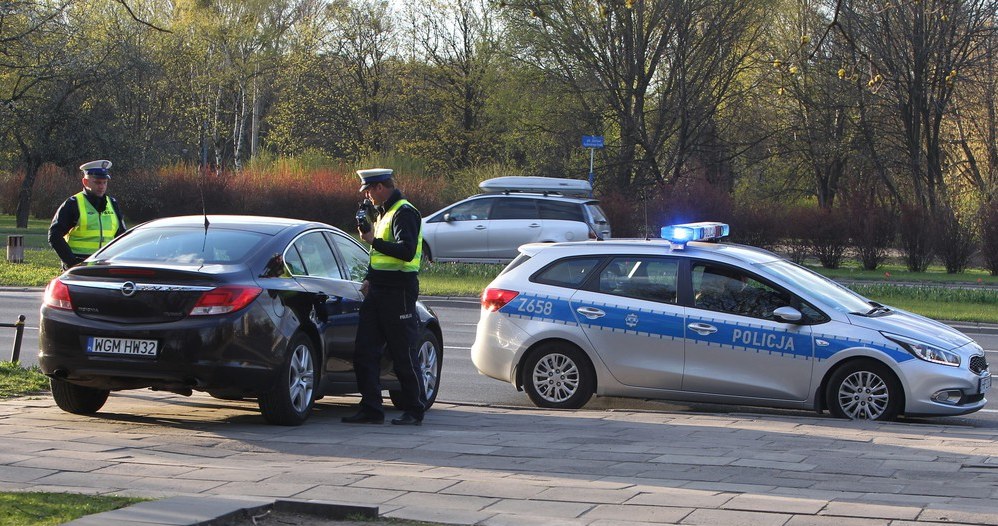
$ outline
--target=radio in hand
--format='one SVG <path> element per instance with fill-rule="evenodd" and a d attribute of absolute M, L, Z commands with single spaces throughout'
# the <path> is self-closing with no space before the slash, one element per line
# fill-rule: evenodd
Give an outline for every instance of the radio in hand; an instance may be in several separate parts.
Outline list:
<path fill-rule="evenodd" d="M 375 210 L 372 202 L 368 199 L 364 199 L 359 206 L 356 215 L 357 226 L 361 233 L 367 233 L 371 231 L 371 218 L 375 215 Z"/>

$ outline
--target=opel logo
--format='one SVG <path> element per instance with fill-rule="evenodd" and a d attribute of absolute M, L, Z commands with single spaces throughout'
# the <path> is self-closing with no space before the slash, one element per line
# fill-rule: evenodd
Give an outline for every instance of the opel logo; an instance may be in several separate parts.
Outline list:
<path fill-rule="evenodd" d="M 136 291 L 136 286 L 134 282 L 128 281 L 123 283 L 121 287 L 121 291 L 124 296 L 128 297 L 133 296 Z"/>

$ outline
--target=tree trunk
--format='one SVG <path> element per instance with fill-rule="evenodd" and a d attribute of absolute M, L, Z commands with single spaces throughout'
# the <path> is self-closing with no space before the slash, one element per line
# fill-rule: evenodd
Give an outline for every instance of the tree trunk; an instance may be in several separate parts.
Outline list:
<path fill-rule="evenodd" d="M 30 215 L 31 202 L 33 186 L 36 179 L 41 162 L 34 158 L 29 158 L 26 163 L 26 172 L 19 191 L 18 203 L 16 210 L 16 228 L 27 228 Z"/>

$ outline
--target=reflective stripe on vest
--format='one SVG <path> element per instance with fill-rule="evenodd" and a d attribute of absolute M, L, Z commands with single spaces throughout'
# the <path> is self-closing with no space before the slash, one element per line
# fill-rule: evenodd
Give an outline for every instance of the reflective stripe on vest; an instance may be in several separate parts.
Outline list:
<path fill-rule="evenodd" d="M 374 249 L 372 244 L 370 252 L 371 268 L 375 270 L 386 270 L 408 272 L 418 272 L 420 266 L 422 250 L 422 233 L 420 224 L 420 229 L 417 239 L 417 246 L 415 254 L 411 261 L 404 261 L 381 253 Z M 375 238 L 390 242 L 398 242 L 393 236 L 391 229 L 392 220 L 397 210 L 406 205 L 413 207 L 406 199 L 400 199 L 380 218 L 375 226 Z"/>
<path fill-rule="evenodd" d="M 79 219 L 77 225 L 66 234 L 65 238 L 72 252 L 79 255 L 88 255 L 92 254 L 112 240 L 117 232 L 119 225 L 118 219 L 109 198 L 103 213 L 99 213 L 85 197 L 85 190 L 75 195 L 79 211 Z"/>

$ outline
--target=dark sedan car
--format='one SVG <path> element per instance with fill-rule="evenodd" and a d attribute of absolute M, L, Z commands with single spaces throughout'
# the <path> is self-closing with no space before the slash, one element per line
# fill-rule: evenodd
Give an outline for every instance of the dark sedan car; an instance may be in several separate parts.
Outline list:
<path fill-rule="evenodd" d="M 147 388 L 189 395 L 196 389 L 221 399 L 256 398 L 267 423 L 296 426 L 307 420 L 315 400 L 325 395 L 357 392 L 352 357 L 361 301 L 360 282 L 367 268 L 367 251 L 345 232 L 325 224 L 294 219 L 246 216 L 187 216 L 155 220 L 135 227 L 81 264 L 50 282 L 41 309 L 39 366 L 50 377 L 53 396 L 60 409 L 77 414 L 92 414 L 101 408 L 112 390 Z M 442 337 L 439 322 L 429 308 L 418 302 L 421 339 L 419 353 L 428 402 L 432 404 L 437 395 L 442 363 Z M 394 402 L 399 386 L 389 358 L 382 361 L 382 382 Z"/>

